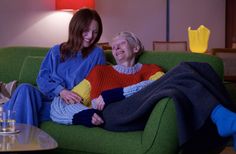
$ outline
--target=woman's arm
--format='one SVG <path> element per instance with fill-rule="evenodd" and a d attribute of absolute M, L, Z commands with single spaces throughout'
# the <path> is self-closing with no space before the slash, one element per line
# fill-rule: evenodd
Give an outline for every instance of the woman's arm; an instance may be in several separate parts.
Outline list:
<path fill-rule="evenodd" d="M 128 97 L 139 91 L 145 87 L 150 84 L 155 80 L 157 80 L 165 74 L 161 71 L 156 72 L 156 73 L 149 77 L 149 80 L 142 81 L 138 83 L 125 87 L 116 88 L 104 91 L 101 94 L 98 98 L 92 100 L 92 106 L 94 109 L 103 110 L 104 106 L 109 104 L 113 102 L 119 101 Z"/>
<path fill-rule="evenodd" d="M 89 107 L 91 104 L 91 97 L 90 99 L 91 88 L 90 84 L 88 80 L 85 79 L 82 81 L 73 88 L 72 91 L 73 92 L 79 95 L 80 97 L 81 95 L 82 101 L 79 102 L 83 104 L 84 104 L 84 105 Z"/>
<path fill-rule="evenodd" d="M 37 84 L 41 92 L 51 98 L 55 98 L 54 97 L 59 95 L 59 93 L 65 88 L 62 86 L 62 82 L 63 82 L 59 77 L 56 81 L 54 78 L 52 78 L 53 73 L 55 73 L 58 66 L 58 64 L 60 61 L 60 56 L 59 51 L 57 52 L 54 50 L 58 50 L 59 46 L 55 46 L 51 48 L 45 57 L 41 65 L 39 73 L 37 77 Z"/>

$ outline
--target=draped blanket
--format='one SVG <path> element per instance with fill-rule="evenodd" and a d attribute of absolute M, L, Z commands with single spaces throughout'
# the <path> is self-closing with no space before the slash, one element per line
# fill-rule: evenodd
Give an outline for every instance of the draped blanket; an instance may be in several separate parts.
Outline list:
<path fill-rule="evenodd" d="M 220 78 L 208 63 L 190 62 L 183 62 L 178 65 L 166 73 L 163 77 L 131 96 L 121 101 L 109 104 L 103 111 L 103 117 L 105 122 L 104 129 L 115 131 L 126 131 L 143 130 L 151 112 L 160 99 L 167 97 L 170 97 L 174 100 L 176 109 L 179 140 L 180 145 L 182 145 L 190 139 L 205 123 L 209 117 L 212 111 L 218 104 L 222 104 L 228 108 L 232 102 Z"/>

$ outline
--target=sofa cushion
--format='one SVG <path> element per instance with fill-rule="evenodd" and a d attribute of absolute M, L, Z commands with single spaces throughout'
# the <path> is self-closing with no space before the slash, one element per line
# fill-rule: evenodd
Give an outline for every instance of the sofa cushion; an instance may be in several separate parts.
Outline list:
<path fill-rule="evenodd" d="M 64 125 L 55 123 L 50 121 L 45 122 L 41 123 L 40 128 L 52 136 L 57 142 L 60 148 L 59 151 L 55 151 L 55 153 L 59 153 L 60 149 L 75 151 L 77 151 L 73 153 L 87 153 L 85 154 L 91 153 L 96 154 L 94 153 L 121 154 L 126 154 L 124 153 L 130 154 L 141 153 L 141 149 L 142 147 L 141 143 L 142 131 L 124 132 L 116 132 L 108 131 L 98 127 L 94 127 L 90 128 L 84 126 L 78 125 Z"/>
<path fill-rule="evenodd" d="M 42 61 L 44 57 L 42 56 L 27 56 L 24 60 L 23 65 L 22 65 L 19 77 L 19 82 L 22 83 L 30 83 L 34 85 L 36 85 L 36 80 L 40 67 Z"/>

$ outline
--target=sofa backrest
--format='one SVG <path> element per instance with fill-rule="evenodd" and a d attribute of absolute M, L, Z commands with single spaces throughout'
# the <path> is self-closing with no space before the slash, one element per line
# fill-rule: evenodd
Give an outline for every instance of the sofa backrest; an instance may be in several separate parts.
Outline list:
<path fill-rule="evenodd" d="M 156 64 L 160 66 L 165 70 L 163 71 L 167 71 L 169 70 L 181 62 L 187 61 L 198 62 L 208 62 L 223 80 L 224 69 L 222 60 L 219 58 L 211 55 L 198 53 L 186 52 L 178 52 L 172 51 L 174 52 L 168 51 L 160 51 L 156 52 L 150 51 L 146 51 L 139 57 L 138 61 L 141 63 L 152 64 Z M 110 63 L 115 64 L 115 61 L 110 51 L 106 51 L 106 57 Z"/>
<path fill-rule="evenodd" d="M 39 69 L 39 66 L 34 65 L 34 67 L 30 66 L 30 65 L 25 63 L 27 59 L 27 57 L 32 56 L 44 57 L 46 54 L 48 50 L 48 48 L 34 47 L 7 47 L 5 48 L 0 48 L 0 81 L 8 82 L 13 80 L 17 80 L 19 81 L 20 74 L 23 75 L 22 69 L 26 70 L 26 67 L 29 67 L 28 72 L 28 73 L 35 70 Z M 29 78 L 31 77 L 33 76 L 29 76 Z"/>
<path fill-rule="evenodd" d="M 42 61 L 47 52 L 48 52 L 49 48 L 35 47 L 9 47 L 5 48 L 0 48 L 0 81 L 8 82 L 14 80 L 18 80 L 20 83 L 25 82 L 33 84 L 36 84 L 36 78 Z M 223 64 L 222 60 L 214 56 L 209 55 L 205 54 L 194 53 L 166 52 L 154 52 L 148 51 L 150 52 L 144 52 L 140 57 L 138 61 L 142 63 L 153 63 L 158 65 L 162 67 L 166 71 L 177 65 L 179 63 L 183 61 L 208 62 L 216 71 L 223 80 Z M 105 54 L 108 62 L 114 64 L 116 63 L 112 55 L 111 51 L 106 51 Z"/>
<path fill-rule="evenodd" d="M 166 71 L 170 70 L 172 68 L 181 62 L 187 61 L 190 62 L 205 62 L 209 63 L 222 79 L 223 79 L 224 70 L 223 65 L 223 63 L 221 59 L 217 57 L 210 55 L 199 53 L 194 53 L 190 52 L 186 53 L 182 52 L 160 52 L 156 53 L 152 52 L 146 52 L 140 57 L 139 61 L 142 63 L 154 63 L 160 66 Z"/>

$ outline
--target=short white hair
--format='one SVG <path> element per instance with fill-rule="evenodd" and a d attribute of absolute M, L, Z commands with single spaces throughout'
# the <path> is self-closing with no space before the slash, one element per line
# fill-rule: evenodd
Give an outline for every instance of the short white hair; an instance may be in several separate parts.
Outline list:
<path fill-rule="evenodd" d="M 142 43 L 139 39 L 134 33 L 125 31 L 126 32 L 121 32 L 114 36 L 114 38 L 118 37 L 122 37 L 127 40 L 128 43 L 133 46 L 138 46 L 139 48 L 138 54 L 142 53 L 144 51 L 144 47 Z"/>

